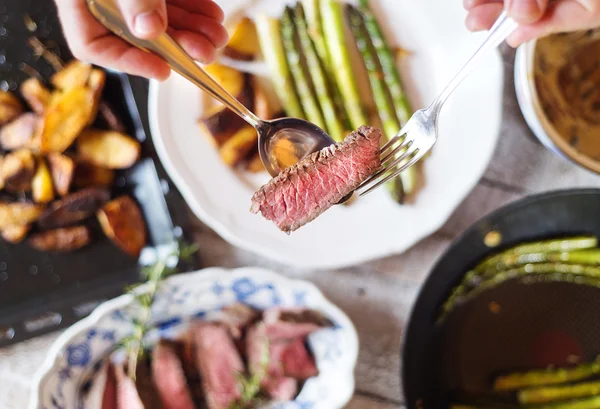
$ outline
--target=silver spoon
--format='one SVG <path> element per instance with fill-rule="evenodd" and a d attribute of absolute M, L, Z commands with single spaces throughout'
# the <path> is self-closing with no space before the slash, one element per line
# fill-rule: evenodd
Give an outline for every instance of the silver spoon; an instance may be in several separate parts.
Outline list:
<path fill-rule="evenodd" d="M 273 120 L 263 120 L 259 118 L 222 87 L 207 73 L 166 33 L 153 40 L 143 40 L 136 37 L 129 29 L 115 0 L 86 0 L 91 13 L 108 29 L 126 41 L 143 50 L 157 54 L 167 62 L 172 69 L 205 91 L 214 98 L 221 102 L 256 129 L 258 136 L 258 148 L 261 160 L 271 176 L 275 177 L 284 169 L 281 159 L 277 157 L 278 145 L 280 152 L 286 150 L 286 156 L 293 154 L 295 158 L 299 160 L 334 143 L 333 139 L 317 126 L 307 121 L 295 118 L 284 118 Z M 284 149 L 280 143 L 286 140 L 290 142 L 285 144 L 293 149 Z"/>

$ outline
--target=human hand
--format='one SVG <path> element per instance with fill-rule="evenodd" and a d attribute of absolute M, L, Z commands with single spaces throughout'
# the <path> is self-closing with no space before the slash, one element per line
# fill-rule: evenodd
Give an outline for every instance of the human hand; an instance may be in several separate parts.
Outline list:
<path fill-rule="evenodd" d="M 508 38 L 507 42 L 514 47 L 528 41 L 554 33 L 582 30 L 600 27 L 600 0 L 558 0 L 554 1 L 540 0 L 463 0 L 464 6 L 468 11 L 466 22 L 467 28 L 472 31 L 479 31 L 489 29 L 502 11 L 506 9 L 509 15 L 519 23 L 519 28 Z"/>
<path fill-rule="evenodd" d="M 148 39 L 156 38 L 166 31 L 193 58 L 203 63 L 212 62 L 216 56 L 216 50 L 226 45 L 228 38 L 227 32 L 223 26 L 224 14 L 221 8 L 212 0 L 117 0 L 129 27 L 139 38 Z M 164 60 L 157 56 L 135 48 L 109 31 L 95 19 L 87 7 L 85 0 L 55 0 L 65 36 L 72 52 L 77 59 L 98 65 L 136 75 L 163 80 L 169 76 L 170 68 Z"/>

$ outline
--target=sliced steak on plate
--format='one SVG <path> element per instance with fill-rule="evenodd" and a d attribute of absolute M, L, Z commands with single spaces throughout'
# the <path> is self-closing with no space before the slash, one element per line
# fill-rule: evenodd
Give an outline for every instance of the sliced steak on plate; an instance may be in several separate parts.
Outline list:
<path fill-rule="evenodd" d="M 155 347 L 152 353 L 152 372 L 154 380 L 154 384 L 162 401 L 164 409 L 195 409 L 195 405 L 187 382 L 183 366 L 172 343 L 164 341 L 160 341 Z"/>
<path fill-rule="evenodd" d="M 273 221 L 280 230 L 289 233 L 312 221 L 357 188 L 381 166 L 380 157 L 380 146 L 381 132 L 377 129 L 369 127 L 361 127 L 339 144 L 330 146 L 310 155 L 291 167 L 286 169 L 255 193 L 252 199 L 251 213 L 260 213 L 267 219 Z"/>
<path fill-rule="evenodd" d="M 194 338 L 196 349 L 196 363 L 199 368 L 207 403 L 209 409 L 227 409 L 241 397 L 240 385 L 238 380 L 239 376 L 245 372 L 244 365 L 239 353 L 235 346 L 226 326 L 215 323 L 197 323 L 193 329 Z"/>

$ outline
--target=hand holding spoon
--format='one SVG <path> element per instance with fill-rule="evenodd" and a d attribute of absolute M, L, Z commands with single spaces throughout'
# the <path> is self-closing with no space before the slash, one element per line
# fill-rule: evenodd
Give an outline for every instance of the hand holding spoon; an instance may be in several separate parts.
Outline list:
<path fill-rule="evenodd" d="M 273 120 L 263 120 L 259 118 L 229 93 L 219 84 L 201 67 L 166 33 L 153 40 L 143 40 L 136 37 L 129 29 L 115 0 L 86 0 L 91 13 L 105 26 L 112 32 L 131 44 L 143 50 L 157 54 L 167 62 L 172 69 L 205 91 L 210 95 L 225 105 L 256 129 L 258 136 L 258 148 L 261 160 L 271 176 L 276 177 L 285 167 L 281 155 L 281 149 L 276 149 L 283 142 L 288 141 L 285 145 L 293 147 L 293 152 L 286 151 L 286 158 L 291 153 L 299 160 L 334 143 L 333 139 L 317 126 L 307 121 L 294 118 L 284 118 Z"/>

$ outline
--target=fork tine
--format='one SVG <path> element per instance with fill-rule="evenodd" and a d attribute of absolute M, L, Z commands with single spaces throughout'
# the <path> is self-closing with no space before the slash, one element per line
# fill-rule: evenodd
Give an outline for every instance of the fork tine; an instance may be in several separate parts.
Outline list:
<path fill-rule="evenodd" d="M 360 193 L 359 196 L 364 196 L 370 193 L 376 189 L 383 184 L 396 177 L 400 174 L 407 169 L 412 166 L 421 159 L 426 151 L 422 154 L 419 153 L 422 152 L 418 149 L 415 150 L 415 155 L 407 162 L 382 180 L 365 191 Z"/>
<path fill-rule="evenodd" d="M 383 154 L 392 146 L 403 138 L 406 138 L 407 133 L 408 133 L 406 125 L 400 130 L 400 131 L 381 148 L 381 154 Z"/>
<path fill-rule="evenodd" d="M 409 149 L 405 152 L 399 157 L 386 166 L 382 168 L 372 175 L 360 185 L 358 189 L 362 188 L 366 186 L 375 180 L 391 170 L 396 166 L 414 154 L 416 148 L 414 149 Z"/>
<path fill-rule="evenodd" d="M 406 149 L 410 149 L 414 141 L 407 138 L 405 138 L 405 139 L 402 144 L 401 144 L 392 151 L 386 155 L 381 159 L 382 164 L 386 163 L 389 159 L 397 154 L 402 150 L 406 148 Z"/>

